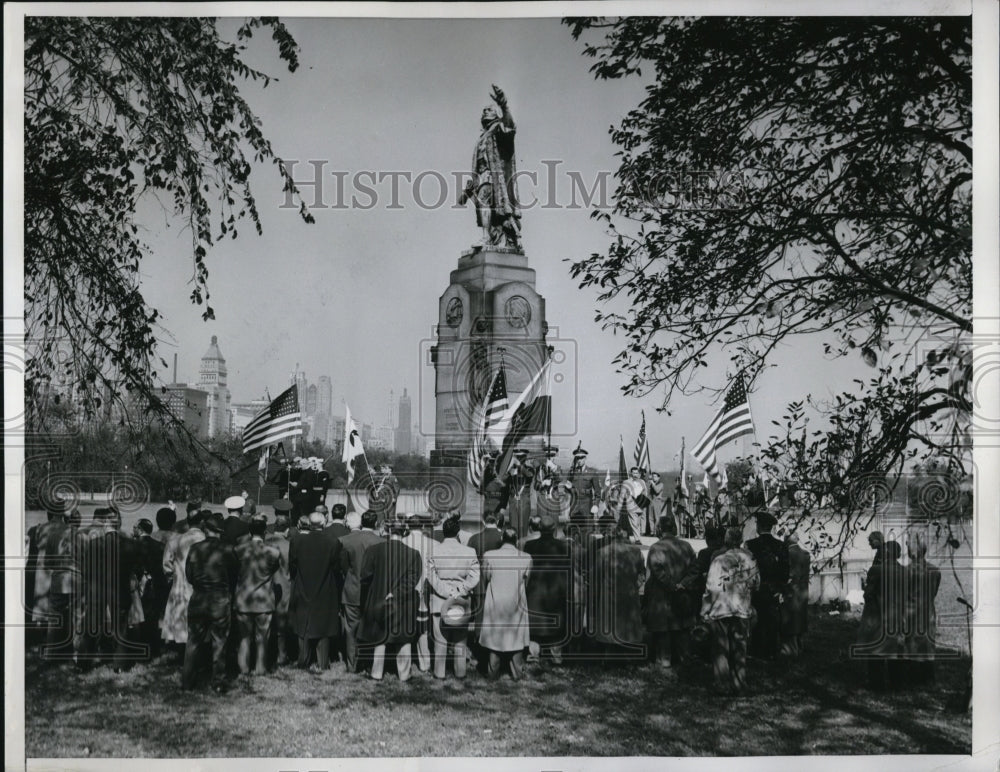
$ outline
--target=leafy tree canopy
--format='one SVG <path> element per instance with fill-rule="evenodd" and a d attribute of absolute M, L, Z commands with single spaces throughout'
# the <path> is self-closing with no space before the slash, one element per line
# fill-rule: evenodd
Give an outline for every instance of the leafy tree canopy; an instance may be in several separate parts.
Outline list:
<path fill-rule="evenodd" d="M 705 381 L 705 365 L 728 357 L 733 372 L 743 369 L 751 388 L 782 343 L 823 346 L 827 357 L 860 357 L 874 373 L 828 403 L 810 398 L 791 405 L 763 454 L 772 480 L 789 481 L 816 503 L 829 501 L 840 516 L 856 513 L 910 461 L 935 457 L 960 468 L 967 461 L 971 366 L 967 337 L 971 331 L 971 25 L 969 17 L 883 18 L 638 18 L 565 20 L 575 38 L 582 38 L 596 78 L 646 77 L 646 99 L 610 130 L 620 159 L 613 210 L 593 213 L 612 234 L 608 249 L 573 263 L 571 271 L 582 287 L 598 291 L 597 322 L 626 336 L 628 343 L 616 360 L 628 394 L 641 395 L 662 388 L 664 411 L 678 395 L 727 386 Z M 809 432 L 805 424 L 819 411 L 823 430 Z"/>
<path fill-rule="evenodd" d="M 191 230 L 192 302 L 203 306 L 202 317 L 210 320 L 207 254 L 216 239 L 236 236 L 241 221 L 249 221 L 259 234 L 262 227 L 250 185 L 252 163 L 274 163 L 286 191 L 298 192 L 238 88 L 249 79 L 267 85 L 272 78 L 245 65 L 243 55 L 254 32 L 267 28 L 290 72 L 298 68 L 298 46 L 282 23 L 273 18 L 251 18 L 237 28 L 234 41 L 223 40 L 212 18 L 26 17 L 25 21 L 25 242 L 26 390 L 29 430 L 43 429 L 46 410 L 57 392 L 69 393 L 86 414 L 93 414 L 110 399 L 123 404 L 126 393 L 144 400 L 153 414 L 167 415 L 153 381 L 158 313 L 143 299 L 138 268 L 149 251 L 140 238 L 135 214 L 141 197 L 154 194 Z M 300 214 L 308 223 L 313 220 L 300 200 Z"/>

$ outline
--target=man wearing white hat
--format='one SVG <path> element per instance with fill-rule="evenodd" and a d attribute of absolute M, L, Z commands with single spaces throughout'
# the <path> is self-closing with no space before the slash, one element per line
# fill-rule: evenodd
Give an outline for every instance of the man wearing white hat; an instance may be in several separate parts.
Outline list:
<path fill-rule="evenodd" d="M 249 519 L 244 516 L 245 499 L 240 496 L 230 496 L 224 502 L 224 506 L 228 513 L 224 523 L 224 529 L 222 535 L 223 542 L 234 546 L 245 536 L 249 535 Z"/>

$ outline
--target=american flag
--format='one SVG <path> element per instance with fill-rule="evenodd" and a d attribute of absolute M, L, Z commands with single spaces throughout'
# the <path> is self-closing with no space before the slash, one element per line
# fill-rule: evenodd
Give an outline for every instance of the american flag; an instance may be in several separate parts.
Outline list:
<path fill-rule="evenodd" d="M 487 461 L 490 451 L 498 449 L 496 430 L 509 407 L 507 393 L 505 372 L 502 361 L 494 378 L 482 408 L 482 419 L 478 426 L 468 458 L 468 469 L 469 481 L 480 494 L 484 486 Z"/>
<path fill-rule="evenodd" d="M 634 453 L 635 463 L 641 470 L 649 471 L 651 466 L 649 449 L 646 432 L 646 419 L 643 411 L 642 417 L 642 421 Z"/>
<path fill-rule="evenodd" d="M 293 385 L 279 396 L 266 408 L 253 418 L 242 432 L 243 453 L 262 447 L 271 445 L 285 438 L 302 435 L 303 432 L 296 385 Z"/>
<path fill-rule="evenodd" d="M 716 450 L 728 442 L 746 434 L 755 433 L 745 385 L 741 374 L 734 381 L 725 397 L 724 404 L 714 418 L 709 427 L 692 452 L 705 471 L 718 481 L 721 481 L 716 455 Z"/>

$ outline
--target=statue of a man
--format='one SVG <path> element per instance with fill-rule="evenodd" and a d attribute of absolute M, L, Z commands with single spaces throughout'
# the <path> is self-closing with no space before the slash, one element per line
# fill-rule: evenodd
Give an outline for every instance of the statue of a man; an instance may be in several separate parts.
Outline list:
<path fill-rule="evenodd" d="M 493 84 L 491 96 L 497 106 L 489 105 L 483 110 L 481 119 L 482 131 L 473 154 L 472 177 L 457 200 L 460 206 L 472 199 L 476 207 L 477 224 L 483 229 L 481 247 L 502 245 L 520 250 L 520 213 L 516 195 L 514 148 L 515 125 L 502 90 Z"/>

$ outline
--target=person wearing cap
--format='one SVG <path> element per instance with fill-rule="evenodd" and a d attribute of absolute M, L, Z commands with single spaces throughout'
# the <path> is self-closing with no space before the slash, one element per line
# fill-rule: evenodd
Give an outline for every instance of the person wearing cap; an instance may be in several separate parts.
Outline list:
<path fill-rule="evenodd" d="M 774 659 L 780 652 L 780 626 L 781 622 L 780 599 L 789 579 L 789 556 L 787 544 L 770 534 L 777 520 L 769 513 L 761 510 L 756 518 L 758 536 L 746 542 L 746 549 L 753 555 L 760 573 L 760 584 L 754 595 L 753 601 L 757 616 L 757 621 L 752 633 L 750 651 L 753 656 L 765 659 Z"/>
<path fill-rule="evenodd" d="M 264 674 L 267 637 L 276 603 L 274 579 L 281 566 L 281 554 L 277 548 L 265 543 L 267 523 L 264 515 L 250 518 L 249 529 L 249 539 L 236 547 L 239 569 L 235 592 L 235 618 L 239 636 L 238 663 L 241 674 L 248 675 L 251 669 L 251 647 L 254 651 L 254 672 L 259 675 Z"/>
<path fill-rule="evenodd" d="M 190 519 L 192 514 L 202 511 L 202 502 L 199 500 L 192 500 L 187 502 L 185 509 L 185 518 L 182 520 L 177 520 L 172 527 L 175 534 L 185 533 L 190 528 Z"/>
<path fill-rule="evenodd" d="M 341 597 L 341 603 L 344 619 L 345 668 L 348 673 L 357 673 L 359 664 L 358 649 L 358 628 L 361 616 L 361 585 L 360 576 L 365 554 L 370 547 L 380 542 L 381 538 L 375 531 L 378 521 L 378 512 L 368 509 L 360 517 L 360 529 L 349 533 L 340 538 L 342 549 L 340 559 L 340 572 L 343 577 Z"/>
<path fill-rule="evenodd" d="M 340 602 L 339 579 L 341 544 L 339 539 L 332 540 L 323 533 L 325 522 L 323 515 L 314 511 L 309 517 L 309 530 L 295 538 L 290 544 L 289 565 L 292 584 L 292 597 L 290 607 L 290 621 L 299 643 L 298 666 L 316 673 L 327 670 L 330 663 L 330 639 L 339 637 L 340 631 L 339 606 Z M 309 665 L 314 655 L 316 662 Z"/>
<path fill-rule="evenodd" d="M 372 655 L 371 679 L 378 680 L 383 678 L 385 657 L 389 646 L 396 648 L 396 663 L 399 680 L 406 681 L 410 678 L 412 659 L 411 643 L 417 634 L 417 610 L 419 602 L 418 583 L 424 571 L 419 553 L 402 541 L 408 530 L 405 520 L 398 518 L 389 522 L 389 538 L 371 546 L 365 553 L 360 574 L 362 615 L 358 630 L 358 639 L 375 648 Z"/>
<path fill-rule="evenodd" d="M 436 543 L 431 536 L 432 520 L 430 515 L 407 513 L 406 518 L 409 530 L 403 540 L 406 545 L 414 549 L 420 554 L 422 573 L 417 585 L 419 600 L 417 611 L 417 623 L 418 633 L 415 641 L 416 647 L 418 669 L 422 672 L 429 671 L 431 664 L 429 641 L 430 635 L 430 624 L 428 600 L 426 562 L 433 554 Z"/>
<path fill-rule="evenodd" d="M 292 500 L 299 513 L 308 515 L 315 511 L 321 503 L 321 495 L 318 489 L 318 483 L 316 459 L 309 457 L 300 460 L 301 470 L 297 479 L 298 497 Z"/>
<path fill-rule="evenodd" d="M 163 570 L 164 541 L 156 540 L 151 521 L 142 518 L 136 525 L 133 532 L 139 564 L 137 571 L 139 578 L 138 590 L 143 612 L 143 620 L 140 626 L 140 641 L 149 648 L 149 658 L 155 658 L 161 654 L 162 640 L 160 632 L 160 623 L 169 593 L 170 585 Z M 176 517 L 174 511 L 168 507 L 163 507 L 156 513 L 157 522 L 162 524 L 170 521 L 170 516 Z"/>
<path fill-rule="evenodd" d="M 249 535 L 249 516 L 245 514 L 246 500 L 241 496 L 230 496 L 224 501 L 224 506 L 227 511 L 227 516 L 224 522 L 223 541 L 228 544 L 234 546 Z"/>
<path fill-rule="evenodd" d="M 753 614 L 752 596 L 760 583 L 760 576 L 756 562 L 751 554 L 740 546 L 742 542 L 742 528 L 730 527 L 725 532 L 723 549 L 713 558 L 706 580 L 706 589 L 702 600 L 701 615 L 709 626 L 711 641 L 711 652 L 716 690 L 727 693 L 739 693 L 745 688 L 747 646 Z"/>
<path fill-rule="evenodd" d="M 543 516 L 539 524 L 539 537 L 526 543 L 523 551 L 531 557 L 531 573 L 526 586 L 526 594 L 529 616 L 530 639 L 539 646 L 540 656 L 549 653 L 554 664 L 561 664 L 563 648 L 569 643 L 569 632 L 570 592 L 573 585 L 573 563 L 570 545 L 566 541 L 555 537 L 556 521 L 550 516 Z"/>
<path fill-rule="evenodd" d="M 673 518 L 663 516 L 657 521 L 657 535 L 659 540 L 650 547 L 647 557 L 648 580 L 645 586 L 645 609 L 647 630 L 651 633 L 656 662 L 662 668 L 678 667 L 686 658 L 689 650 L 690 632 L 695 622 L 695 605 L 699 597 L 693 594 L 692 589 L 697 583 L 697 577 L 693 575 L 696 559 L 693 546 L 677 537 Z"/>
<path fill-rule="evenodd" d="M 574 495 L 573 511 L 589 511 L 600 499 L 600 488 L 599 481 L 593 470 L 587 467 L 586 462 L 589 452 L 579 446 L 573 453 L 573 463 L 568 478 L 573 487 Z"/>
<path fill-rule="evenodd" d="M 635 659 L 641 654 L 644 635 L 640 602 L 640 593 L 647 573 L 640 548 L 634 543 L 630 526 L 623 522 L 616 525 L 612 535 L 605 537 L 606 545 L 597 550 L 595 559 L 594 576 L 592 583 L 594 599 L 593 640 L 602 647 L 606 657 L 617 659 L 626 658 Z"/>
<path fill-rule="evenodd" d="M 530 643 L 530 633 L 526 587 L 532 571 L 531 557 L 516 548 L 517 532 L 508 528 L 501 533 L 501 547 L 488 552 L 483 557 L 480 583 L 485 586 L 482 616 L 478 637 L 480 646 L 488 652 L 487 676 L 494 679 L 499 677 L 505 660 L 513 680 L 520 680 L 523 670 L 524 650 Z"/>
<path fill-rule="evenodd" d="M 276 665 L 280 667 L 288 663 L 289 619 L 289 611 L 291 595 L 291 581 L 289 573 L 289 555 L 290 543 L 288 538 L 290 505 L 286 500 L 279 500 L 274 503 L 276 515 L 273 530 L 265 535 L 265 544 L 277 550 L 279 554 L 279 566 L 272 579 L 275 596 L 275 605 L 272 617 L 271 633 L 275 640 L 277 652 Z M 284 501 L 287 506 L 279 512 L 277 505 L 279 501 Z"/>
<path fill-rule="evenodd" d="M 284 517 L 286 528 L 291 524 L 291 503 L 287 499 L 279 498 L 272 502 L 272 507 L 275 519 L 274 527 L 279 517 Z M 268 530 L 273 532 L 274 526 Z"/>
<path fill-rule="evenodd" d="M 451 601 L 464 601 L 466 611 L 471 610 L 471 595 L 478 585 L 480 574 L 480 565 L 474 549 L 461 544 L 458 538 L 461 526 L 461 514 L 453 513 L 441 523 L 444 537 L 440 543 L 435 544 L 433 554 L 427 557 L 425 569 L 427 580 L 431 626 L 434 643 L 433 665 L 435 678 L 445 679 L 449 645 L 453 646 L 454 655 L 453 662 L 454 672 L 457 678 L 465 678 L 467 665 L 466 639 L 469 632 L 455 633 L 450 641 L 442 629 L 442 614 Z"/>
<path fill-rule="evenodd" d="M 192 547 L 206 538 L 205 533 L 200 527 L 206 516 L 205 509 L 188 513 L 188 529 L 169 541 L 165 546 L 163 558 L 163 570 L 166 577 L 172 581 L 160 626 L 162 637 L 165 642 L 180 645 L 186 644 L 188 635 L 188 607 L 193 590 L 187 580 L 185 568 L 187 559 Z"/>
<path fill-rule="evenodd" d="M 782 653 L 797 657 L 802 651 L 802 637 L 806 631 L 811 557 L 808 551 L 799 546 L 799 538 L 797 534 L 791 533 L 784 538 L 788 546 L 789 564 L 789 579 L 784 591 L 784 601 L 781 608 Z"/>
<path fill-rule="evenodd" d="M 534 468 L 527 462 L 528 454 L 526 450 L 518 448 L 513 453 L 513 458 L 503 478 L 504 490 L 501 502 L 507 508 L 512 526 L 522 535 L 526 534 L 528 521 L 531 516 L 531 493 L 534 474 Z"/>
<path fill-rule="evenodd" d="M 316 468 L 316 477 L 314 483 L 314 496 L 318 499 L 318 503 L 325 506 L 328 493 L 331 486 L 331 475 L 324 467 L 322 459 L 317 459 Z"/>
<path fill-rule="evenodd" d="M 197 685 L 199 661 L 203 648 L 211 647 L 212 688 L 219 693 L 225 689 L 226 667 L 226 645 L 231 626 L 232 599 L 239 573 L 239 563 L 233 547 L 222 540 L 225 524 L 222 515 L 214 513 L 206 516 L 201 526 L 206 538 L 191 546 L 185 566 L 185 576 L 192 589 L 188 612 L 188 631 L 181 680 L 182 689 L 192 689 Z"/>

